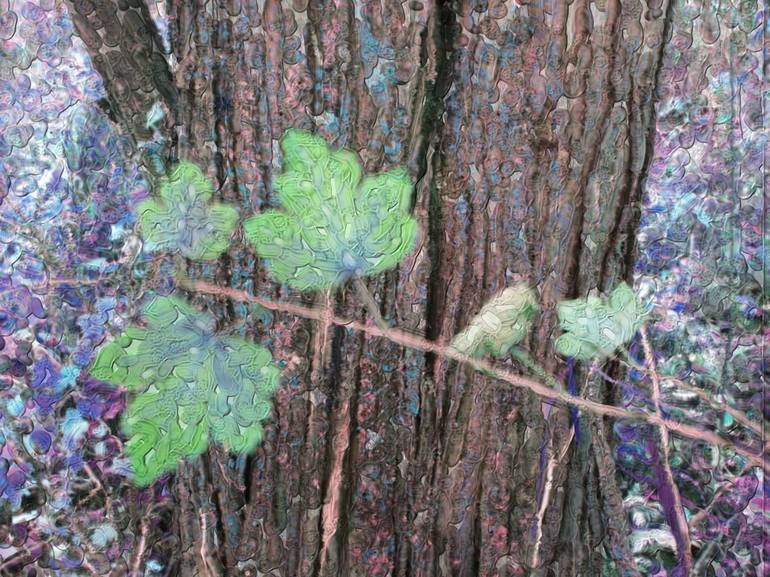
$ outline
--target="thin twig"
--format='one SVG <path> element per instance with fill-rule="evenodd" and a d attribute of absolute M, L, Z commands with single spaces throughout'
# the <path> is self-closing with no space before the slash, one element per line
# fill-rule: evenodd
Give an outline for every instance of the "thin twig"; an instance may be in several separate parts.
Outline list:
<path fill-rule="evenodd" d="M 735 445 L 732 441 L 721 437 L 710 431 L 682 423 L 654 414 L 635 412 L 611 405 L 606 405 L 563 392 L 505 369 L 499 368 L 492 363 L 485 360 L 472 358 L 443 344 L 430 341 L 421 337 L 396 328 L 384 329 L 334 315 L 330 320 L 333 324 L 362 332 L 371 336 L 382 337 L 405 347 L 431 353 L 469 365 L 481 372 L 487 371 L 496 378 L 504 381 L 515 387 L 524 388 L 543 398 L 563 403 L 595 414 L 650 423 L 657 426 L 664 426 L 670 431 L 681 436 L 705 442 L 713 445 L 731 448 L 755 466 L 770 472 L 770 462 L 761 454 L 755 454 Z M 319 321 L 323 319 L 323 311 L 302 305 L 276 302 L 252 295 L 244 291 L 218 286 L 206 282 L 183 279 L 179 284 L 187 290 L 204 294 L 216 295 L 242 302 L 251 302 L 259 304 L 265 308 Z"/>
<path fill-rule="evenodd" d="M 146 514 L 142 519 L 140 525 L 140 533 L 138 545 L 132 561 L 131 577 L 141 577 L 141 566 L 146 548 L 148 529 Z"/>
<path fill-rule="evenodd" d="M 106 503 L 109 505 L 111 501 L 109 493 L 105 489 L 102 483 L 96 476 L 93 470 L 88 463 L 83 463 L 83 469 L 86 473 L 90 480 L 94 485 L 97 491 L 101 491 L 105 495 L 106 499 Z"/>
<path fill-rule="evenodd" d="M 381 315 L 378 305 L 365 283 L 360 277 L 355 277 L 353 283 L 359 297 L 364 303 L 377 326 L 384 330 L 388 330 L 390 326 Z"/>
<path fill-rule="evenodd" d="M 692 557 L 688 523 L 685 516 L 680 494 L 670 464 L 670 440 L 668 428 L 663 424 L 659 429 L 661 440 L 662 457 L 660 465 L 673 501 L 673 521 L 677 525 L 676 530 L 680 538 L 676 540 L 680 549 L 679 558 L 683 574 L 689 576 L 692 565 Z M 652 383 L 652 396 L 656 415 L 663 420 L 661 404 L 660 381 L 657 373 L 654 355 L 651 346 L 647 326 L 643 324 L 640 330 L 644 350 Z"/>
<path fill-rule="evenodd" d="M 731 406 L 727 402 L 721 403 L 711 398 L 709 394 L 705 391 L 696 386 L 691 385 L 679 379 L 663 375 L 662 378 L 675 384 L 686 390 L 695 394 L 701 399 L 715 409 L 731 416 L 737 421 L 759 436 L 763 437 L 763 431 L 761 426 L 750 419 L 747 414 Z"/>
<path fill-rule="evenodd" d="M 204 510 L 199 510 L 199 517 L 201 537 L 201 542 L 199 551 L 206 577 L 221 577 L 221 573 L 216 565 L 215 560 L 208 546 L 208 537 L 209 529 L 207 519 L 207 514 Z"/>
<path fill-rule="evenodd" d="M 50 544 L 50 540 L 47 540 L 36 543 L 31 546 L 22 545 L 18 550 L 8 557 L 0 561 L 0 575 L 4 575 L 5 571 L 13 569 L 21 569 L 37 560 L 43 552 L 44 546 Z"/>
<path fill-rule="evenodd" d="M 712 498 L 708 505 L 691 518 L 689 522 L 690 527 L 694 529 L 702 521 L 706 519 L 711 510 L 722 496 L 735 485 L 735 480 L 730 480 L 721 485 Z M 747 463 L 737 475 L 736 480 L 746 474 L 752 469 L 751 465 Z"/>
<path fill-rule="evenodd" d="M 331 298 L 331 292 L 327 291 L 324 295 L 323 315 L 314 339 L 314 352 L 312 364 L 311 379 L 311 383 L 314 388 L 319 386 L 321 374 L 325 365 L 324 359 L 327 346 L 328 332 L 333 314 L 333 310 Z"/>
<path fill-rule="evenodd" d="M 328 557 L 328 550 L 332 536 L 336 531 L 340 505 L 338 500 L 336 487 L 339 487 L 343 457 L 347 447 L 348 434 L 345 430 L 343 435 L 338 432 L 334 437 L 335 450 L 332 454 L 332 472 L 328 480 L 327 495 L 332 495 L 323 505 L 321 533 L 320 568 L 324 570 Z M 320 388 L 320 377 L 325 364 L 324 359 L 327 346 L 327 334 L 332 323 L 333 313 L 331 298 L 331 292 L 327 291 L 324 297 L 323 313 L 314 342 L 313 368 L 311 374 L 311 384 L 314 389 Z M 307 437 L 311 442 L 319 434 L 314 429 L 317 420 L 315 416 L 316 404 L 310 401 L 310 415 L 308 419 L 311 429 Z M 348 416 L 349 406 L 347 402 L 342 405 L 343 415 Z"/>
<path fill-rule="evenodd" d="M 546 477 L 541 501 L 539 509 L 537 513 L 536 534 L 532 557 L 532 567 L 537 568 L 540 564 L 540 552 L 543 535 L 543 523 L 550 499 L 550 496 L 553 485 L 553 478 L 555 469 L 557 464 L 560 459 L 558 459 L 555 451 L 551 449 L 546 470 Z M 570 438 L 567 447 L 569 446 Z"/>
<path fill-rule="evenodd" d="M 759 436 L 763 436 L 763 431 L 761 426 L 755 422 L 745 413 L 731 406 L 727 402 L 721 403 L 714 399 L 705 391 L 699 387 L 687 383 L 670 375 L 663 374 L 659 375 L 663 380 L 671 382 L 686 390 L 695 394 L 702 400 L 718 411 L 728 414 L 743 425 Z M 626 364 L 635 370 L 649 375 L 650 370 L 637 364 L 626 350 L 621 351 L 626 359 Z"/>

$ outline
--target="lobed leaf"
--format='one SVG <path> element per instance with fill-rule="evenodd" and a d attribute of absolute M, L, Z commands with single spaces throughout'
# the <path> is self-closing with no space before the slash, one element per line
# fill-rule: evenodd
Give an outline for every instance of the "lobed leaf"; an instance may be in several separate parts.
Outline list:
<path fill-rule="evenodd" d="M 183 161 L 160 183 L 158 198 L 145 200 L 138 207 L 140 229 L 147 249 L 151 251 L 163 250 L 178 252 L 187 258 L 195 260 L 213 260 L 227 250 L 233 230 L 238 220 L 238 213 L 235 208 L 225 204 L 210 202 L 214 189 L 212 184 L 195 164 Z"/>
<path fill-rule="evenodd" d="M 356 154 L 347 150 L 330 151 L 322 138 L 300 130 L 290 129 L 282 140 L 285 171 L 274 180 L 274 187 L 283 211 L 269 210 L 244 222 L 244 231 L 259 255 L 267 260 L 267 266 L 276 280 L 302 290 L 326 288 L 339 284 L 354 276 L 368 276 L 392 269 L 412 251 L 418 235 L 417 223 L 410 214 L 412 186 L 406 170 L 398 169 L 362 179 L 362 169 Z"/>
<path fill-rule="evenodd" d="M 278 385 L 280 373 L 267 349 L 238 337 L 215 335 L 215 319 L 207 313 L 199 312 L 183 300 L 173 297 L 156 297 L 142 308 L 146 328 L 128 327 L 119 339 L 102 347 L 91 369 L 94 377 L 131 388 L 137 392 L 130 400 L 123 421 L 124 432 L 130 437 L 125 449 L 135 472 L 135 480 L 138 485 L 147 485 L 164 473 L 173 470 L 180 459 L 196 456 L 206 448 L 209 436 L 229 449 L 240 452 L 252 450 L 262 438 L 261 422 L 270 414 L 272 395 Z"/>
<path fill-rule="evenodd" d="M 560 354 L 580 360 L 597 359 L 606 358 L 615 352 L 618 348 L 631 341 L 644 320 L 647 310 L 630 287 L 624 283 L 620 283 L 606 299 L 593 296 L 559 303 L 557 312 L 563 333 L 555 342 L 555 348 Z"/>

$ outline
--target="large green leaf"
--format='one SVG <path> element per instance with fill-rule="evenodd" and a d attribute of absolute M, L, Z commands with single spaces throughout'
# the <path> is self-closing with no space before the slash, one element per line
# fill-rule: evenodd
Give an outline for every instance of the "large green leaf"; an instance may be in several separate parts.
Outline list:
<path fill-rule="evenodd" d="M 466 328 L 455 336 L 451 343 L 452 348 L 470 356 L 479 356 L 485 353 L 490 353 L 497 357 L 506 353 L 526 336 L 531 322 L 538 310 L 538 307 L 534 291 L 525 284 L 521 284 L 507 288 L 484 305 L 480 311 L 471 321 Z"/>
<path fill-rule="evenodd" d="M 563 333 L 556 341 L 554 346 L 560 354 L 581 360 L 606 358 L 620 347 L 632 340 L 644 320 L 647 310 L 631 288 L 624 282 L 615 288 L 607 299 L 593 296 L 559 303 L 557 311 Z"/>
<path fill-rule="evenodd" d="M 361 165 L 355 154 L 346 150 L 330 150 L 322 138 L 301 130 L 289 129 L 283 137 L 284 172 L 275 179 L 274 186 L 283 210 L 268 210 L 249 219 L 244 224 L 244 231 L 260 256 L 266 259 L 271 274 L 279 281 L 303 290 L 325 288 L 341 283 L 353 276 L 370 276 L 393 268 L 412 251 L 418 232 L 417 222 L 410 214 L 412 185 L 406 170 L 397 169 L 362 179 Z"/>
<path fill-rule="evenodd" d="M 93 377 L 130 388 L 136 393 L 130 400 L 124 418 L 124 429 L 129 438 L 125 449 L 135 471 L 135 483 L 146 486 L 163 473 L 174 469 L 181 458 L 198 456 L 206 448 L 209 437 L 231 450 L 241 453 L 251 451 L 262 439 L 261 423 L 270 413 L 272 395 L 278 384 L 279 373 L 267 349 L 238 337 L 217 335 L 214 331 L 215 321 L 211 315 L 197 311 L 186 302 L 174 297 L 156 297 L 142 309 L 145 327 L 127 327 L 119 339 L 102 347 L 91 369 Z"/>
<path fill-rule="evenodd" d="M 188 162 L 181 162 L 160 185 L 158 198 L 145 200 L 138 207 L 140 229 L 147 249 L 151 251 L 163 250 L 177 252 L 193 260 L 211 260 L 216 258 L 228 248 L 231 236 L 238 219 L 238 212 L 229 205 L 210 202 L 214 187 L 197 166 Z"/>

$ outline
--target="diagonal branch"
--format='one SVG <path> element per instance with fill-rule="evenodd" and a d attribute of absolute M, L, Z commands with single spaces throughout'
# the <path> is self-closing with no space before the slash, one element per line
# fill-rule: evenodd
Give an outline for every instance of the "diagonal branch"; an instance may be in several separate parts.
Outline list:
<path fill-rule="evenodd" d="M 353 281 L 354 286 L 359 297 L 362 300 L 377 326 L 382 329 L 385 330 L 389 329 L 389 325 L 382 316 L 379 309 L 379 306 L 372 295 L 363 279 L 359 277 L 355 277 Z"/>
<path fill-rule="evenodd" d="M 762 454 L 755 454 L 710 431 L 670 420 L 660 415 L 635 412 L 618 407 L 603 404 L 553 389 L 539 382 L 527 378 L 482 359 L 473 358 L 452 349 L 445 344 L 431 341 L 397 328 L 384 329 L 334 315 L 330 319 L 332 324 L 359 331 L 372 336 L 385 338 L 404 347 L 434 354 L 441 357 L 469 365 L 480 372 L 486 372 L 515 387 L 527 389 L 544 399 L 558 402 L 600 415 L 649 423 L 681 436 L 724 447 L 730 447 L 754 466 L 770 472 L 770 461 Z M 317 321 L 323 320 L 327 312 L 298 304 L 276 302 L 255 296 L 243 291 L 219 286 L 201 281 L 196 281 L 182 277 L 178 279 L 180 288 L 193 292 L 220 296 L 241 302 L 252 302 L 271 310 L 279 311 Z"/>
<path fill-rule="evenodd" d="M 681 388 L 696 395 L 704 402 L 709 405 L 714 409 L 729 415 L 741 424 L 750 430 L 759 437 L 763 437 L 763 430 L 761 426 L 750 418 L 747 414 L 731 406 L 727 402 L 721 403 L 713 398 L 705 391 L 699 387 L 691 384 L 669 375 L 668 374 L 659 375 L 664 381 L 668 381 L 679 386 Z M 632 357 L 627 350 L 621 350 L 625 359 L 624 363 L 632 369 L 649 376 L 651 372 L 648 368 L 640 366 Z"/>
<path fill-rule="evenodd" d="M 679 550 L 679 561 L 684 575 L 689 575 L 692 565 L 692 557 L 688 523 L 685 516 L 680 494 L 670 464 L 670 444 L 669 429 L 664 425 L 660 425 L 659 429 L 661 440 L 661 447 L 662 457 L 657 467 L 659 474 L 661 499 Z M 655 358 L 651 347 L 648 330 L 646 324 L 640 328 L 641 337 L 652 384 L 652 397 L 655 409 L 655 414 L 663 420 L 663 412 L 661 406 L 660 382 L 656 368 Z"/>

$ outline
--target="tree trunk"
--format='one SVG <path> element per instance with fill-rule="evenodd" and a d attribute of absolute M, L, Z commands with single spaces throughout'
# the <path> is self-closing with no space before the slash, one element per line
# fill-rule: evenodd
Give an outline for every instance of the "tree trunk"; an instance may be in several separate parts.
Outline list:
<path fill-rule="evenodd" d="M 368 282 L 385 316 L 402 328 L 445 342 L 464 326 L 486 300 L 507 285 L 523 279 L 539 289 L 543 312 L 529 341 L 532 354 L 552 372 L 568 375 L 563 361 L 552 353 L 556 301 L 610 288 L 631 276 L 642 188 L 651 154 L 656 84 L 670 21 L 668 0 L 582 0 L 546 2 L 456 1 L 311 1 L 169 0 L 168 9 L 171 53 L 162 58 L 163 46 L 142 0 L 82 1 L 69 2 L 76 26 L 105 82 L 115 116 L 140 144 L 149 137 L 142 120 L 155 101 L 169 111 L 163 132 L 168 157 L 195 159 L 217 180 L 220 196 L 250 215 L 271 201 L 271 178 L 281 169 L 277 141 L 288 126 L 316 129 L 335 145 L 357 150 L 369 172 L 406 164 L 414 178 L 414 212 L 423 232 L 415 253 L 398 269 Z M 537 398 L 435 357 L 340 329 L 278 314 L 268 326 L 253 327 L 255 338 L 268 342 L 275 358 L 288 362 L 264 444 L 249 458 L 236 458 L 216 449 L 179 469 L 175 484 L 174 545 L 155 544 L 174 558 L 169 575 L 469 577 L 530 575 L 589 576 L 604 574 L 607 556 L 626 574 L 634 575 L 620 494 L 616 484 L 608 429 L 601 420 L 582 417 L 573 429 L 569 411 L 545 408 Z M 244 244 L 236 244 L 209 274 L 222 284 L 277 298 L 285 297 Z M 333 294 L 329 305 L 350 316 L 366 317 L 353 289 Z M 201 300 L 231 322 L 241 314 L 235 302 Z M 589 381 L 585 393 L 611 402 L 613 393 Z M 581 391 L 587 375 L 569 368 L 570 381 Z M 326 307 L 324 295 L 292 295 L 315 303 Z"/>

